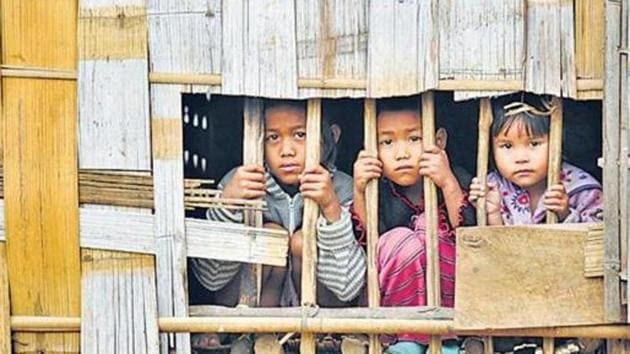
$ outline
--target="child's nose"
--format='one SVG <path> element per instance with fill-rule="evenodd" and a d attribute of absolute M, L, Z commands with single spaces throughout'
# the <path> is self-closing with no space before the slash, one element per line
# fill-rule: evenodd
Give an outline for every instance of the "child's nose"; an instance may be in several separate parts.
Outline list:
<path fill-rule="evenodd" d="M 284 141 L 281 146 L 281 150 L 280 152 L 281 156 L 293 156 L 295 153 L 295 148 L 292 142 L 290 141 Z"/>
<path fill-rule="evenodd" d="M 404 159 L 406 159 L 410 157 L 409 151 L 408 150 L 408 146 L 404 144 L 399 144 L 396 148 L 396 154 L 395 156 L 397 160 Z"/>

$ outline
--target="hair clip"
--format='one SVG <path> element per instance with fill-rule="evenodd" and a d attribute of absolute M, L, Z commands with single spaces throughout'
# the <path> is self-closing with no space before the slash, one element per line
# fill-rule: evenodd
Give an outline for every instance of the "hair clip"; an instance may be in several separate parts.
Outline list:
<path fill-rule="evenodd" d="M 517 115 L 523 113 L 533 116 L 550 116 L 555 109 L 555 107 L 545 100 L 540 100 L 546 109 L 545 111 L 539 110 L 532 106 L 523 102 L 513 102 L 504 106 L 504 116 L 507 117 Z"/>

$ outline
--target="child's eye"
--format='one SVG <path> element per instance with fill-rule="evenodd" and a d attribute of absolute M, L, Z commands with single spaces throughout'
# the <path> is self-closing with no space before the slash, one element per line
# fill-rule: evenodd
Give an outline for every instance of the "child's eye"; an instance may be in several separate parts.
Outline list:
<path fill-rule="evenodd" d="M 294 136 L 298 139 L 300 140 L 304 140 L 306 137 L 306 132 L 302 131 L 297 131 L 299 132 L 295 132 Z"/>
<path fill-rule="evenodd" d="M 536 147 L 542 144 L 542 142 L 538 141 L 534 141 L 530 142 L 530 144 L 532 147 Z"/>
<path fill-rule="evenodd" d="M 510 143 L 501 143 L 500 145 L 499 143 L 499 148 L 506 149 L 510 149 L 512 148 L 512 144 Z"/>
<path fill-rule="evenodd" d="M 278 134 L 272 133 L 265 135 L 265 141 L 268 142 L 273 142 L 277 141 L 279 137 Z"/>
<path fill-rule="evenodd" d="M 393 142 L 393 140 L 391 139 L 384 139 L 379 141 L 379 145 L 386 146 L 390 146 Z"/>
<path fill-rule="evenodd" d="M 420 136 L 412 135 L 414 136 L 410 136 L 409 140 L 412 142 L 418 142 L 422 141 L 422 137 Z"/>

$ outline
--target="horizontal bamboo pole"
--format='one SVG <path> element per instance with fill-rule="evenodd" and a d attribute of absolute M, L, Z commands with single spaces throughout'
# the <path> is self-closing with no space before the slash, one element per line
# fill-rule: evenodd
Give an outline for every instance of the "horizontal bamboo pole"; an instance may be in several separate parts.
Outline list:
<path fill-rule="evenodd" d="M 181 318 L 163 317 L 158 321 L 160 332 L 224 332 L 228 333 L 251 332 L 265 333 L 274 332 L 348 333 L 365 333 L 369 334 L 410 332 L 423 333 L 435 335 L 476 335 L 554 337 L 565 338 L 574 337 L 620 339 L 630 339 L 630 325 L 601 325 L 516 329 L 500 329 L 466 330 L 455 327 L 454 321 L 430 320 L 416 320 L 384 319 L 377 321 L 370 319 L 328 319 L 306 318 L 303 322 L 302 318 L 289 318 L 277 317 L 267 318 L 245 317 L 182 318 Z M 81 317 L 55 317 L 11 316 L 11 331 L 20 332 L 80 332 Z"/>
<path fill-rule="evenodd" d="M 440 80 L 437 89 L 444 91 L 516 91 L 523 90 L 524 85 L 522 80 Z M 149 72 L 149 83 L 160 84 L 203 85 L 218 86 L 222 85 L 222 74 L 189 74 L 171 73 Z M 65 70 L 59 70 L 44 68 L 35 68 L 11 66 L 2 66 L 1 75 L 7 77 L 35 78 L 50 79 L 77 80 L 77 71 Z M 365 90 L 368 82 L 364 79 L 334 78 L 298 78 L 298 88 L 323 89 L 336 89 Z M 603 89 L 603 79 L 577 79 L 577 91 L 595 91 Z"/>

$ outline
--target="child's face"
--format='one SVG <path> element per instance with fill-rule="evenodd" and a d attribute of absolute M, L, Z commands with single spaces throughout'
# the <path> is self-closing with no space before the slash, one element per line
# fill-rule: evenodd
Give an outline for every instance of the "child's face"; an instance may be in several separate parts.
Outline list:
<path fill-rule="evenodd" d="M 379 158 L 383 164 L 383 176 L 400 186 L 406 187 L 414 185 L 420 181 L 421 177 L 419 174 L 419 164 L 422 151 L 422 128 L 419 116 L 416 112 L 408 111 L 397 111 L 395 112 L 384 112 L 379 115 L 377 131 Z"/>
<path fill-rule="evenodd" d="M 306 125 L 306 119 L 305 112 L 297 108 L 280 106 L 268 109 L 265 115 L 265 159 L 271 173 L 282 183 L 286 185 L 297 185 L 299 180 L 299 176 L 304 169 L 305 159 Z"/>
<path fill-rule="evenodd" d="M 507 130 L 500 131 L 497 136 L 493 138 L 493 152 L 496 165 L 499 172 L 505 178 L 522 188 L 529 188 L 546 182 L 548 163 L 548 135 L 538 136 L 530 136 L 521 122 L 516 122 Z"/>

